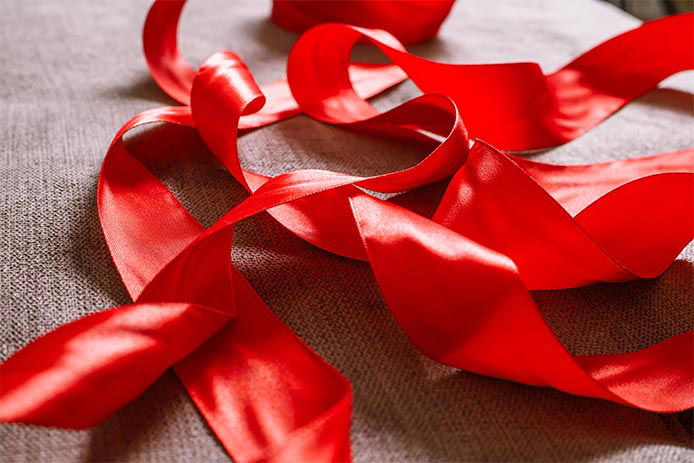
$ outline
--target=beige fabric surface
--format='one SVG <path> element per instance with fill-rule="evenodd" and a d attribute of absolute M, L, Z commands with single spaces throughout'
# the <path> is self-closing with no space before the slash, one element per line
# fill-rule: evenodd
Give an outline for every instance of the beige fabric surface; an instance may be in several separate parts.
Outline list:
<path fill-rule="evenodd" d="M 441 461 L 692 462 L 691 412 L 675 415 L 653 414 L 609 403 L 465 373 L 436 364 L 419 353 L 400 331 L 381 298 L 368 265 L 334 256 L 307 245 L 264 214 L 240 224 L 233 260 L 263 298 L 294 331 L 352 382 L 354 390 L 352 445 L 356 462 L 412 462 Z M 112 136 L 135 112 L 172 103 L 150 79 L 141 51 L 140 32 L 149 1 L 93 1 L 3 0 L 0 4 L 0 353 L 3 359 L 39 335 L 82 315 L 130 302 L 107 253 L 96 215 L 95 188 L 100 163 Z M 409 47 L 416 54 L 439 61 L 472 63 L 531 60 L 550 72 L 602 40 L 637 25 L 638 21 L 608 4 L 594 0 L 459 0 L 435 42 Z M 0 460 L 4 462 L 94 461 L 229 461 L 173 374 L 167 373 L 140 397 L 97 428 L 78 432 L 13 425 L 0 426 Z M 576 354 L 620 353 L 643 347 L 694 327 L 694 249 L 690 245 L 660 279 L 535 293 L 537 301 L 561 340 Z M 411 165 L 425 154 L 416 148 L 341 131 L 300 116 L 244 136 L 239 142 L 243 165 L 269 175 L 309 166 L 359 174 L 376 174 Z M 534 156 L 536 160 L 581 164 L 694 147 L 693 80 L 690 73 L 675 76 L 578 140 Z M 231 49 L 242 57 L 261 84 L 283 76 L 286 55 L 297 36 L 268 23 L 269 2 L 257 0 L 194 0 L 186 7 L 180 33 L 184 55 L 195 65 L 218 49 Z M 170 152 L 173 162 L 158 173 L 196 217 L 208 225 L 243 198 L 243 191 L 210 156 L 195 132 L 159 126 L 129 138 L 133 150 Z M 444 186 L 436 185 L 392 199 L 427 214 Z M 375 99 L 377 107 L 389 108 L 419 93 L 408 83 Z M 198 152 L 200 162 L 176 162 L 176 152 Z"/>

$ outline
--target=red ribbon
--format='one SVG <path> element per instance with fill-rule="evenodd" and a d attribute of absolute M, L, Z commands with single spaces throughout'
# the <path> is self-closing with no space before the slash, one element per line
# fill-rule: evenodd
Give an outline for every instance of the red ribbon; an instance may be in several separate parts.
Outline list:
<path fill-rule="evenodd" d="M 333 22 L 346 23 L 362 27 L 383 29 L 395 36 L 400 42 L 407 45 L 426 41 L 435 37 L 441 25 L 449 13 L 455 0 L 349 0 L 273 0 L 271 18 L 277 25 L 296 32 L 303 32 L 319 24 Z"/>
<path fill-rule="evenodd" d="M 622 355 L 574 356 L 565 350 L 542 317 L 528 290 L 566 288 L 597 282 L 653 277 L 662 273 L 694 235 L 694 150 L 587 166 L 561 166 L 532 162 L 500 151 L 486 143 L 521 151 L 570 141 L 671 74 L 694 67 L 692 14 L 653 21 L 601 44 L 553 74 L 544 76 L 536 64 L 454 65 L 436 63 L 408 54 L 395 37 L 385 31 L 338 24 L 319 25 L 302 35 L 289 55 L 287 79 L 258 88 L 244 62 L 231 52 L 215 52 L 196 73 L 183 60 L 176 46 L 176 25 L 184 2 L 156 1 L 150 11 L 144 30 L 145 55 L 156 82 L 185 106 L 152 109 L 136 116 L 119 131 L 105 156 L 97 193 L 100 222 L 114 261 L 134 303 L 81 318 L 33 341 L 1 365 L 0 416 L 1 420 L 73 428 L 93 426 L 146 389 L 165 369 L 173 367 L 201 412 L 235 461 L 349 461 L 350 386 L 347 380 L 312 351 L 275 317 L 229 260 L 235 223 L 265 210 L 294 234 L 328 251 L 369 262 L 388 305 L 406 334 L 422 351 L 441 362 L 473 372 L 661 412 L 677 411 L 694 406 L 693 331 L 674 337 L 646 349 Z M 271 178 L 241 168 L 236 149 L 237 135 L 299 113 L 348 128 L 436 145 L 429 155 L 413 168 L 369 178 L 306 169 Z M 156 121 L 196 128 L 207 146 L 251 195 L 207 230 L 195 221 L 164 185 L 125 146 L 121 137 L 134 127 Z M 454 175 L 431 220 L 361 191 L 397 192 L 419 187 Z M 408 76 L 425 94 L 381 115 L 364 100 Z M 394 65 L 349 64 L 349 51 L 358 40 L 372 42 Z M 468 131 L 479 140 L 469 149 Z"/>

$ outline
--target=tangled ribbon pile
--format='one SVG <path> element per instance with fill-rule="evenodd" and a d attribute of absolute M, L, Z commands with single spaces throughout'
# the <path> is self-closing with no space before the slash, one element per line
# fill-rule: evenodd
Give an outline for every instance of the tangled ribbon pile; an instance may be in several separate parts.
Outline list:
<path fill-rule="evenodd" d="M 646 349 L 621 355 L 573 356 L 558 342 L 528 291 L 654 277 L 662 273 L 694 236 L 694 150 L 586 166 L 559 166 L 529 161 L 497 149 L 517 151 L 550 147 L 572 140 L 672 74 L 694 68 L 694 16 L 682 15 L 651 22 L 600 44 L 552 74 L 544 75 L 536 63 L 457 65 L 436 63 L 409 54 L 398 39 L 405 23 L 423 27 L 401 38 L 413 42 L 433 35 L 453 3 L 443 0 L 430 17 L 400 8 L 380 17 L 387 31 L 334 23 L 316 25 L 301 36 L 288 57 L 287 79 L 259 87 L 240 58 L 228 51 L 216 52 L 195 72 L 183 61 L 176 44 L 177 25 L 184 1 L 155 1 L 144 28 L 144 49 L 153 76 L 162 89 L 183 104 L 139 113 L 117 133 L 104 159 L 97 192 L 99 216 L 108 247 L 133 303 L 86 316 L 44 335 L 17 352 L 1 366 L 0 418 L 4 421 L 72 428 L 93 426 L 136 397 L 171 366 L 234 461 L 349 461 L 350 384 L 279 321 L 229 260 L 235 223 L 265 211 L 297 236 L 327 251 L 370 263 L 386 303 L 409 338 L 423 352 L 442 363 L 472 372 L 660 412 L 678 411 L 694 406 L 693 331 L 676 336 Z M 271 178 L 241 168 L 235 142 L 243 133 L 299 113 L 349 129 L 436 145 L 428 156 L 412 168 L 368 178 L 321 170 L 299 170 Z M 124 146 L 123 135 L 133 128 L 155 121 L 196 128 L 210 150 L 252 195 L 205 230 L 163 184 Z M 398 193 L 453 176 L 431 220 L 368 194 L 364 190 Z M 365 100 L 409 77 L 425 94 L 381 114 Z M 350 63 L 350 50 L 359 41 L 374 45 L 394 64 L 382 65 Z M 277 1 L 272 16 L 281 23 L 294 20 L 287 10 L 303 11 L 304 5 Z M 317 18 L 296 19 L 295 28 L 306 28 L 324 14 L 316 9 Z"/>

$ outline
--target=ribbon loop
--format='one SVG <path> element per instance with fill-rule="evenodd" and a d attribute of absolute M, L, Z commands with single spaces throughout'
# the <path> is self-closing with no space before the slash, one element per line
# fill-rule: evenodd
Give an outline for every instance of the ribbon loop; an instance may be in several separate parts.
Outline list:
<path fill-rule="evenodd" d="M 246 189 L 250 190 L 239 162 L 236 144 L 236 133 L 241 116 L 257 112 L 265 103 L 265 98 L 245 64 L 237 55 L 228 51 L 212 54 L 203 64 L 193 80 L 191 95 L 191 111 L 196 127 L 206 144 L 229 171 Z"/>
<path fill-rule="evenodd" d="M 346 379 L 317 355 L 276 318 L 230 261 L 235 224 L 266 211 L 299 237 L 328 251 L 370 262 L 385 301 L 409 338 L 424 352 L 439 361 L 469 371 L 660 412 L 676 411 L 694 406 L 692 359 L 692 331 L 639 351 L 621 355 L 573 356 L 562 346 L 536 306 L 528 289 L 565 287 L 659 275 L 693 237 L 693 150 L 641 159 L 586 166 L 559 166 L 527 161 L 491 147 L 522 150 L 553 146 L 573 139 L 670 74 L 694 67 L 691 15 L 656 21 L 605 42 L 551 75 L 544 76 L 536 63 L 450 65 L 414 57 L 388 32 L 343 24 L 323 24 L 304 33 L 290 53 L 286 80 L 259 87 L 243 61 L 231 51 L 215 52 L 196 73 L 185 63 L 176 46 L 176 26 L 184 2 L 157 0 L 150 10 L 144 32 L 145 53 L 154 78 L 164 91 L 187 106 L 154 109 L 137 115 L 120 129 L 107 151 L 96 188 L 100 222 L 115 265 L 135 303 L 82 318 L 37 339 L 1 364 L 0 420 L 79 428 L 97 423 L 140 392 L 168 367 L 173 367 L 208 423 L 236 462 L 349 461 L 350 386 Z M 300 113 L 353 130 L 436 144 L 428 156 L 411 168 L 367 178 L 322 170 L 299 170 L 270 178 L 241 168 L 236 138 L 244 132 Z M 251 195 L 206 230 L 122 142 L 125 132 L 152 121 L 196 128 L 206 145 Z M 453 176 L 432 220 L 366 193 L 359 188 L 391 193 L 419 187 Z M 365 99 L 401 81 L 408 76 L 425 94 L 382 114 Z M 394 65 L 350 64 L 350 49 L 361 39 L 379 48 Z M 385 11 L 398 11 L 399 2 L 368 2 Z M 642 62 L 623 54 L 645 46 Z M 447 0 L 430 9 L 436 15 L 451 7 Z M 469 149 L 468 130 L 480 139 Z"/>

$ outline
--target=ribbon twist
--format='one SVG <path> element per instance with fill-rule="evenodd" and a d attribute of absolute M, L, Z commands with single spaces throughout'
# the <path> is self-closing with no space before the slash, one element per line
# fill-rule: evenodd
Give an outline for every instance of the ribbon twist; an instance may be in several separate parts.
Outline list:
<path fill-rule="evenodd" d="M 658 20 L 606 42 L 547 77 L 532 63 L 478 66 L 446 65 L 411 56 L 388 32 L 338 24 L 319 25 L 302 36 L 289 55 L 287 80 L 259 87 L 241 59 L 229 51 L 214 53 L 196 73 L 183 61 L 176 47 L 176 25 L 183 3 L 156 1 L 150 12 L 144 30 L 145 53 L 156 82 L 185 106 L 152 109 L 134 117 L 117 133 L 104 159 L 97 194 L 100 220 L 109 251 L 134 303 L 81 318 L 33 341 L 1 365 L 0 419 L 8 421 L 77 428 L 95 425 L 140 393 L 170 366 L 174 369 L 200 411 L 235 461 L 349 461 L 350 386 L 346 379 L 312 351 L 276 318 L 229 260 L 236 222 L 265 211 L 302 239 L 331 252 L 369 262 L 387 304 L 406 334 L 423 352 L 441 362 L 473 372 L 661 412 L 677 411 L 694 406 L 693 332 L 684 333 L 643 350 L 620 355 L 572 356 L 558 341 L 534 303 L 528 290 L 566 288 L 592 283 L 658 276 L 693 237 L 694 150 L 587 166 L 561 166 L 532 162 L 503 152 L 478 139 L 470 150 L 469 133 L 507 149 L 529 149 L 566 143 L 672 73 L 692 68 L 691 15 Z M 301 170 L 269 178 L 242 168 L 237 153 L 237 137 L 247 131 L 300 113 L 350 129 L 436 144 L 430 154 L 414 167 L 369 178 L 318 170 Z M 122 142 L 125 132 L 153 121 L 195 128 L 211 151 L 252 195 L 207 229 L 199 225 L 172 194 Z M 366 193 L 362 189 L 396 193 L 454 176 L 431 220 Z M 369 105 L 366 99 L 408 76 L 426 93 L 382 114 Z M 374 44 L 394 63 L 390 65 L 349 64 L 349 50 L 359 40 Z M 662 34 L 688 45 L 659 55 Z M 622 50 L 643 46 L 643 60 L 625 59 Z M 629 83 L 617 87 L 615 77 Z"/>

